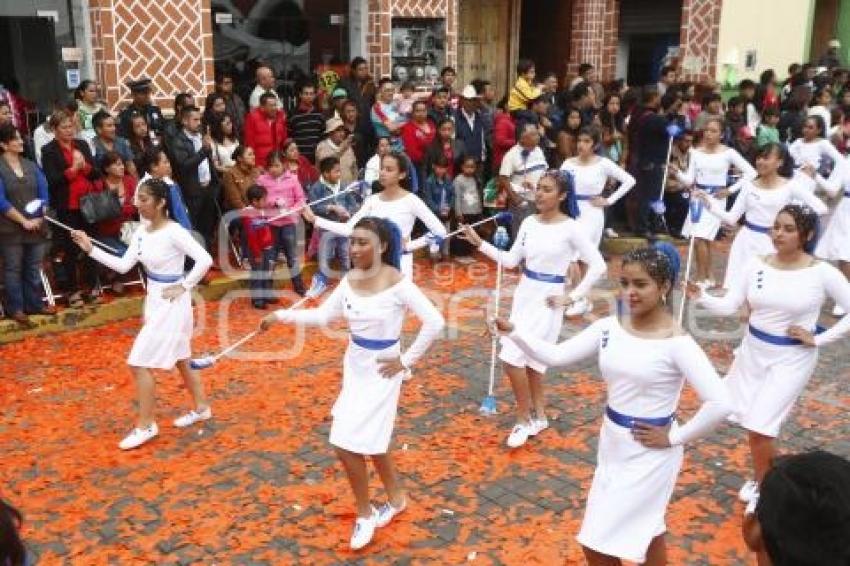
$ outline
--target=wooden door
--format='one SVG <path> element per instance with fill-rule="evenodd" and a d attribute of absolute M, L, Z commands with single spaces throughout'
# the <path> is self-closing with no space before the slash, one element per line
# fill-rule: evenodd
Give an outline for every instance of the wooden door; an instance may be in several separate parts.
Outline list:
<path fill-rule="evenodd" d="M 513 0 L 460 0 L 459 5 L 458 46 L 458 82 L 459 88 L 475 79 L 479 78 L 488 80 L 494 85 L 499 96 L 506 92 L 513 74 L 512 65 L 512 48 L 515 44 L 511 24 Z"/>

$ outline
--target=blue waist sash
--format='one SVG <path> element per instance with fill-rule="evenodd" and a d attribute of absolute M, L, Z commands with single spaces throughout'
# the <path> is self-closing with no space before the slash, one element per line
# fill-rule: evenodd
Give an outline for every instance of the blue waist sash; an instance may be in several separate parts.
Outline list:
<path fill-rule="evenodd" d="M 667 417 L 646 418 L 634 417 L 622 414 L 616 411 L 609 406 L 606 406 L 605 414 L 612 422 L 622 427 L 632 429 L 636 423 L 647 424 L 653 426 L 665 426 L 671 423 L 675 417 L 675 413 Z"/>
<path fill-rule="evenodd" d="M 145 272 L 148 279 L 156 282 L 163 283 L 174 283 L 179 281 L 183 278 L 183 274 L 177 274 L 173 275 L 167 274 L 159 274 L 151 272 L 146 270 Z"/>
<path fill-rule="evenodd" d="M 371 339 L 362 337 L 352 334 L 351 337 L 352 342 L 365 349 L 374 350 L 383 350 L 391 347 L 398 343 L 399 339 Z"/>
<path fill-rule="evenodd" d="M 713 186 L 698 184 L 696 184 L 696 187 L 702 190 L 707 193 L 712 194 L 727 187 L 723 186 Z"/>
<path fill-rule="evenodd" d="M 528 278 L 548 283 L 564 283 L 566 279 L 564 275 L 556 275 L 536 272 L 524 267 L 523 271 L 524 275 Z"/>
<path fill-rule="evenodd" d="M 575 196 L 576 200 L 581 201 L 587 201 L 591 200 L 597 196 L 600 196 L 598 195 L 582 195 L 576 194 Z"/>
<path fill-rule="evenodd" d="M 773 335 L 749 325 L 748 328 L 750 334 L 754 337 L 764 342 L 775 345 L 784 346 L 791 346 L 802 345 L 802 341 L 786 336 Z M 814 331 L 815 334 L 819 334 L 825 331 L 824 327 L 817 325 Z"/>
<path fill-rule="evenodd" d="M 845 191 L 844 193 L 844 197 L 849 198 L 850 198 L 850 191 Z"/>
<path fill-rule="evenodd" d="M 762 226 L 754 224 L 750 222 L 745 218 L 744 221 L 744 225 L 751 230 L 759 233 L 766 234 L 770 233 L 770 227 Z"/>

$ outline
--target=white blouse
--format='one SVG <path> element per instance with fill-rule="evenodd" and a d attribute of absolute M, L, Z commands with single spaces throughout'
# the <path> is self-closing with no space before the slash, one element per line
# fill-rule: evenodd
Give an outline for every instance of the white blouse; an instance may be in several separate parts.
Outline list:
<path fill-rule="evenodd" d="M 715 153 L 708 153 L 696 147 L 690 150 L 689 164 L 686 172 L 677 172 L 677 178 L 684 185 L 695 185 L 727 187 L 729 169 L 733 166 L 742 172 L 742 180 L 751 180 L 757 176 L 757 172 L 738 152 L 726 146 L 724 149 Z"/>
<path fill-rule="evenodd" d="M 591 164 L 581 164 L 577 158 L 568 159 L 562 164 L 560 169 L 570 172 L 573 176 L 576 194 L 583 196 L 597 196 L 602 194 L 609 178 L 613 178 L 620 182 L 620 186 L 607 199 L 609 204 L 613 204 L 628 192 L 636 183 L 635 178 L 608 158 L 600 157 Z"/>
<path fill-rule="evenodd" d="M 803 202 L 810 207 L 819 215 L 827 214 L 828 207 L 810 191 L 804 187 L 794 179 L 788 181 L 781 186 L 773 189 L 765 189 L 757 187 L 752 181 L 747 180 L 742 184 L 742 188 L 731 210 L 727 211 L 717 204 L 717 200 L 709 199 L 709 211 L 727 224 L 735 225 L 745 214 L 748 222 L 758 226 L 767 227 L 772 227 L 779 211 L 786 205 L 795 200 Z"/>

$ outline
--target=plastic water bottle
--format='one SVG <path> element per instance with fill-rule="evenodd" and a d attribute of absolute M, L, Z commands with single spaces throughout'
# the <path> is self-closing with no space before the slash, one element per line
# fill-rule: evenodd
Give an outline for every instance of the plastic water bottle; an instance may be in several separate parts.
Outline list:
<path fill-rule="evenodd" d="M 505 227 L 500 225 L 497 229 L 494 235 L 493 239 L 493 243 L 496 248 L 503 250 L 507 248 L 510 242 L 510 237 Z"/>

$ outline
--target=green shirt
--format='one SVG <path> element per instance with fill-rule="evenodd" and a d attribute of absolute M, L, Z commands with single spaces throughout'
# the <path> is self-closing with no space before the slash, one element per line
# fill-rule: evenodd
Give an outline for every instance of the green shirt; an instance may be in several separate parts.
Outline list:
<path fill-rule="evenodd" d="M 769 143 L 780 143 L 779 133 L 777 128 L 762 124 L 757 129 L 757 147 L 761 148 Z"/>

